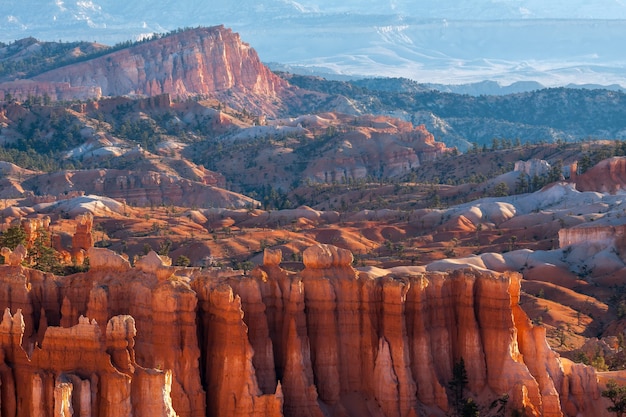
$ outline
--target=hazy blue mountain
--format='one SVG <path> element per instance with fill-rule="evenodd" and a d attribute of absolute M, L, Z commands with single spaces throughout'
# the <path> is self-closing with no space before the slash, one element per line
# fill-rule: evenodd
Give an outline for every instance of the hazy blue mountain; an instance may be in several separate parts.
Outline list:
<path fill-rule="evenodd" d="M 226 2 L 191 0 L 156 2 L 144 0 L 127 1 L 115 0 L 68 1 L 58 0 L 3 0 L 0 6 L 0 41 L 7 42 L 29 36 L 47 40 L 88 40 L 110 44 L 182 27 L 224 24 L 240 33 L 242 38 L 256 49 L 263 60 L 340 75 L 407 77 L 422 82 L 445 84 L 465 84 L 491 80 L 507 85 L 517 82 L 534 81 L 549 86 L 573 84 L 617 85 L 626 86 L 626 55 L 622 52 L 626 36 L 626 5 L 618 0 L 575 0 L 565 1 L 519 0 L 429 0 L 417 2 L 406 0 L 369 0 L 336 2 L 328 0 L 293 1 L 289 0 L 237 0 Z"/>

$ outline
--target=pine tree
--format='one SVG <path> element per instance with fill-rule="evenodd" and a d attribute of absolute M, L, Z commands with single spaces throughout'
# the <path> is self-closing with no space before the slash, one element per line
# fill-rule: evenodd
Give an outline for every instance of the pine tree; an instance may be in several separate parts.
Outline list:
<path fill-rule="evenodd" d="M 61 273 L 61 268 L 60 261 L 58 252 L 51 246 L 51 238 L 49 232 L 43 228 L 37 229 L 37 237 L 33 243 L 32 247 L 29 250 L 29 257 L 32 265 L 36 269 L 46 272 Z"/>
<path fill-rule="evenodd" d="M 496 197 L 504 197 L 509 195 L 509 189 L 506 183 L 502 182 L 500 182 L 494 187 L 493 191 L 493 195 Z"/>
<path fill-rule="evenodd" d="M 462 413 L 460 414 L 464 417 L 479 417 L 479 408 L 475 401 L 471 398 L 470 398 L 465 401 L 465 402 L 462 408 Z"/>
<path fill-rule="evenodd" d="M 607 384 L 607 389 L 600 394 L 604 397 L 609 399 L 613 405 L 608 407 L 607 410 L 614 413 L 618 417 L 623 417 L 626 413 L 626 386 L 619 386 L 615 380 L 609 380 Z"/>
<path fill-rule="evenodd" d="M 529 187 L 530 185 L 526 174 L 522 172 L 520 174 L 516 183 L 516 194 L 518 194 L 525 193 L 529 191 Z"/>
<path fill-rule="evenodd" d="M 5 232 L 0 235 L 0 247 L 6 247 L 13 250 L 20 244 L 24 244 L 26 241 L 26 234 L 25 230 L 20 225 L 15 226 L 10 226 Z"/>
<path fill-rule="evenodd" d="M 584 154 L 578 162 L 578 174 L 582 174 L 586 172 L 591 166 L 592 164 L 590 156 L 588 154 Z"/>
<path fill-rule="evenodd" d="M 457 410 L 457 414 L 463 414 L 463 410 L 465 406 L 464 395 L 464 391 L 469 381 L 463 357 L 459 362 L 454 364 L 453 368 L 453 372 L 452 379 L 448 384 L 453 396 L 453 407 Z"/>

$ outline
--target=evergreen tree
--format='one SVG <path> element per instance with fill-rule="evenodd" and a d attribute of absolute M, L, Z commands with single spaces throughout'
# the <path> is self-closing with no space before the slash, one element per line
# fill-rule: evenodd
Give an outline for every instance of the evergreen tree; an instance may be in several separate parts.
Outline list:
<path fill-rule="evenodd" d="M 493 194 L 496 197 L 504 197 L 509 195 L 509 189 L 506 183 L 502 182 L 500 182 L 494 187 Z"/>
<path fill-rule="evenodd" d="M 16 226 L 10 226 L 5 232 L 0 235 L 0 247 L 6 247 L 13 250 L 20 244 L 24 244 L 26 241 L 26 233 L 20 224 Z"/>
<path fill-rule="evenodd" d="M 46 272 L 61 273 L 61 266 L 58 252 L 51 246 L 51 238 L 49 232 L 43 228 L 37 229 L 37 237 L 33 243 L 32 247 L 29 250 L 29 257 L 33 268 Z"/>
<path fill-rule="evenodd" d="M 469 381 L 463 357 L 459 362 L 454 364 L 452 379 L 448 384 L 448 386 L 452 392 L 453 405 L 459 415 L 462 415 L 465 407 L 464 391 Z"/>
<path fill-rule="evenodd" d="M 562 177 L 563 164 L 561 160 L 559 160 L 555 162 L 555 163 L 550 169 L 550 171 L 548 175 L 548 182 L 554 182 L 559 181 L 563 178 Z"/>
<path fill-rule="evenodd" d="M 607 410 L 614 413 L 618 417 L 623 417 L 626 413 L 626 386 L 619 386 L 615 380 L 609 380 L 607 384 L 607 389 L 601 392 L 602 396 L 609 399 L 613 405 L 608 407 Z"/>
<path fill-rule="evenodd" d="M 470 398 L 465 401 L 465 402 L 462 409 L 462 414 L 461 412 L 462 417 L 479 417 L 479 408 L 475 401 L 471 398 Z"/>
<path fill-rule="evenodd" d="M 531 182 L 531 187 L 532 191 L 536 191 L 538 190 L 545 185 L 545 183 L 544 179 L 543 179 L 537 175 L 534 175 Z"/>
<path fill-rule="evenodd" d="M 588 154 L 584 154 L 581 158 L 578 163 L 578 174 L 582 174 L 586 172 L 591 166 L 592 164 L 590 156 Z"/>
<path fill-rule="evenodd" d="M 181 266 L 185 267 L 189 266 L 191 262 L 189 258 L 188 257 L 184 255 L 179 255 L 175 262 L 176 267 L 177 266 Z"/>
<path fill-rule="evenodd" d="M 522 172 L 520 174 L 516 183 L 516 194 L 519 194 L 528 192 L 529 190 L 530 183 L 529 182 L 526 174 Z"/>

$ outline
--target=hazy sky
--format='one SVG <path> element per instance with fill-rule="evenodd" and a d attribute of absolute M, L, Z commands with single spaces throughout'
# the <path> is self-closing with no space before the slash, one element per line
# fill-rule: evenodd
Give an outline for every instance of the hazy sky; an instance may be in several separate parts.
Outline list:
<path fill-rule="evenodd" d="M 239 33 L 242 39 L 256 49 L 262 60 L 316 68 L 338 74 L 403 76 L 424 81 L 456 83 L 492 79 L 507 83 L 520 80 L 539 80 L 549 85 L 577 82 L 626 84 L 626 57 L 622 49 L 626 41 L 626 0 L 343 0 L 265 0 L 188 0 L 166 1 L 142 0 L 0 0 L 0 41 L 7 42 L 30 36 L 43 40 L 84 40 L 112 44 L 184 27 L 224 25 Z"/>

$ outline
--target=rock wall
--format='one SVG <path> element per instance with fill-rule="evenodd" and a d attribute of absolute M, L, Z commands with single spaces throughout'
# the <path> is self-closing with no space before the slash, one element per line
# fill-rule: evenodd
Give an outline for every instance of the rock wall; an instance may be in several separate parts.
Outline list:
<path fill-rule="evenodd" d="M 586 225 L 582 226 L 574 227 L 559 230 L 559 247 L 562 248 L 572 245 L 583 244 L 593 244 L 606 247 L 623 242 L 626 235 L 626 225 L 608 226 L 591 226 Z"/>
<path fill-rule="evenodd" d="M 508 412 L 525 409 L 527 415 L 546 416 L 602 415 L 604 408 L 593 368 L 564 363 L 547 345 L 544 328 L 534 327 L 519 305 L 520 275 L 513 273 L 502 274 L 473 270 L 373 278 L 352 268 L 350 252 L 323 244 L 304 251 L 305 269 L 297 274 L 280 269 L 280 253 L 267 251 L 264 264 L 245 276 L 230 270 L 200 270 L 175 267 L 152 252 L 133 267 L 116 259 L 116 254 L 102 249 L 89 251 L 91 271 L 62 278 L 17 266 L 0 266 L 0 306 L 5 312 L 0 327 L 0 403 L 2 416 L 62 415 L 73 410 L 74 415 L 117 416 L 336 416 L 393 417 L 443 415 L 452 411 L 453 397 L 449 386 L 455 365 L 464 362 L 469 380 L 464 395 L 485 407 L 504 394 L 509 394 Z"/>

